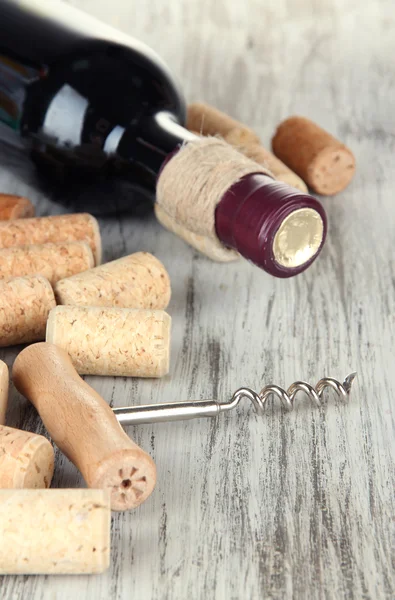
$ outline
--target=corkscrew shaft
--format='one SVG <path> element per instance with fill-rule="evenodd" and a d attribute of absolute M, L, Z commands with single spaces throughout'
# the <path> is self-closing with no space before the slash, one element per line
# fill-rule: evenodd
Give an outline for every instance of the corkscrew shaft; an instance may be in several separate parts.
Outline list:
<path fill-rule="evenodd" d="M 321 397 L 326 388 L 332 388 L 343 401 L 349 397 L 356 373 L 350 373 L 342 383 L 330 377 L 321 379 L 314 388 L 310 384 L 300 381 L 294 382 L 287 390 L 275 385 L 269 385 L 264 387 L 259 394 L 249 388 L 239 388 L 227 402 L 220 403 L 214 400 L 199 400 L 186 402 L 166 403 L 118 408 L 113 409 L 120 424 L 124 426 L 141 424 L 192 419 L 204 417 L 216 417 L 222 412 L 226 412 L 235 409 L 243 398 L 250 400 L 257 414 L 262 416 L 267 400 L 272 396 L 279 398 L 284 408 L 288 411 L 293 410 L 296 395 L 300 392 L 304 392 L 317 407 L 321 407 Z"/>
<path fill-rule="evenodd" d="M 220 404 L 213 400 L 200 400 L 196 401 L 172 403 L 167 403 L 119 408 L 115 408 L 114 412 L 119 422 L 122 426 L 171 421 L 184 420 L 205 417 L 213 417 L 218 415 L 220 411 Z"/>

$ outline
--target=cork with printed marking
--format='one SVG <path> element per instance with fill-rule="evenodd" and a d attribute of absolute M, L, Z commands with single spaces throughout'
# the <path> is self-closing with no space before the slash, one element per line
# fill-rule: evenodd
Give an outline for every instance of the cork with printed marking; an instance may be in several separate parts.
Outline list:
<path fill-rule="evenodd" d="M 90 269 L 94 266 L 94 258 L 90 246 L 85 242 L 67 242 L 63 243 L 50 243 L 37 245 L 17 246 L 0 250 L 0 279 L 17 276 L 40 275 L 44 276 L 53 285 L 59 280 Z"/>
<path fill-rule="evenodd" d="M 100 264 L 102 251 L 100 233 L 98 222 L 92 215 L 85 213 L 77 213 L 43 217 L 39 217 L 0 222 L 0 248 L 9 248 L 13 246 L 21 246 L 33 244 L 60 243 L 74 241 L 86 241 L 90 246 L 95 259 L 95 264 Z"/>
<path fill-rule="evenodd" d="M 126 309 L 122 308 L 71 306 L 58 306 L 49 313 L 47 326 L 46 341 L 55 344 L 67 352 L 79 374 L 140 377 L 162 377 L 168 373 L 170 356 L 170 336 L 171 318 L 167 313 L 161 310 Z"/>
<path fill-rule="evenodd" d="M 91 489 L 17 490 L 0 490 L 0 574 L 81 574 L 102 573 L 110 566 L 110 526 L 111 518 L 109 494 L 106 490 Z"/>
<path fill-rule="evenodd" d="M 280 123 L 272 140 L 272 147 L 275 155 L 306 182 L 310 188 L 319 194 L 330 196 L 342 191 L 351 181 L 355 173 L 356 164 L 354 156 L 350 149 L 329 133 L 313 122 L 306 118 L 298 116 L 293 116 Z"/>
<path fill-rule="evenodd" d="M 163 264 L 149 252 L 138 252 L 59 281 L 55 286 L 55 295 L 59 304 L 84 306 L 102 306 L 126 308 L 159 309 L 165 309 L 169 304 L 171 293 L 170 278 Z"/>
<path fill-rule="evenodd" d="M 0 488 L 48 488 L 51 483 L 54 470 L 54 452 L 51 444 L 44 436 L 13 428 L 0 425 Z"/>
<path fill-rule="evenodd" d="M 41 276 L 11 278 L 0 282 L 0 347 L 4 347 L 19 344 L 43 340 L 45 336 L 47 319 L 50 311 L 55 307 L 56 303 L 52 287 L 48 280 Z"/>
<path fill-rule="evenodd" d="M 0 194 L 0 220 L 9 220 L 25 218 L 34 217 L 35 211 L 33 204 L 26 198 L 16 195 Z"/>

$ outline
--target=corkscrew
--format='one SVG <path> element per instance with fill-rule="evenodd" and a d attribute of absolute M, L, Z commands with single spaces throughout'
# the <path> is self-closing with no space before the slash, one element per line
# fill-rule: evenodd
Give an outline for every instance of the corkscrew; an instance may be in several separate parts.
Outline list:
<path fill-rule="evenodd" d="M 223 412 L 227 412 L 236 408 L 244 397 L 251 401 L 257 415 L 263 415 L 266 404 L 270 397 L 277 397 L 286 411 L 293 411 L 296 395 L 300 392 L 304 392 L 317 408 L 322 404 L 321 398 L 325 389 L 330 388 L 334 390 L 341 399 L 345 400 L 349 397 L 356 374 L 354 371 L 346 377 L 343 383 L 329 377 L 320 379 L 315 387 L 303 381 L 296 381 L 286 390 L 276 385 L 267 385 L 258 393 L 248 387 L 242 387 L 235 391 L 230 400 L 222 403 L 212 400 L 199 400 L 186 402 L 166 403 L 118 408 L 113 409 L 119 422 L 122 426 L 190 419 L 205 417 L 215 417 Z"/>

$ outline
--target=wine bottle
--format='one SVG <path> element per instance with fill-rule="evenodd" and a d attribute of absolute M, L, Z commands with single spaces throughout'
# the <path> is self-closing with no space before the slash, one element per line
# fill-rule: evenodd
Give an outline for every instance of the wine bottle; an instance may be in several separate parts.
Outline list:
<path fill-rule="evenodd" d="M 156 177 L 165 164 L 183 144 L 200 139 L 185 128 L 186 106 L 179 86 L 164 63 L 150 48 L 68 5 L 52 0 L 2 0 L 0 24 L 0 119 L 20 135 L 37 165 L 48 174 L 79 180 L 96 173 L 124 177 L 148 188 L 154 189 Z M 244 178 L 219 200 L 215 213 L 216 234 L 224 244 L 237 250 L 248 259 L 276 276 L 287 277 L 303 271 L 318 255 L 325 240 L 326 220 L 323 208 L 314 198 L 267 178 L 258 184 L 256 174 Z M 279 261 L 274 245 L 280 239 L 289 255 Z M 300 235 L 302 210 L 304 209 L 304 235 Z M 299 216 L 293 220 L 291 215 L 297 212 Z"/>

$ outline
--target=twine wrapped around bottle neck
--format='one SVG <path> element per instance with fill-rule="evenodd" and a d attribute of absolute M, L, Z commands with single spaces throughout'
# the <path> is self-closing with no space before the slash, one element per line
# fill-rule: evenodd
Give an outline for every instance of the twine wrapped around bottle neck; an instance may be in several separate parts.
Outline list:
<path fill-rule="evenodd" d="M 208 237 L 217 244 L 222 244 L 216 235 L 215 224 L 215 210 L 217 205 L 228 190 L 243 177 L 251 173 L 260 173 L 273 177 L 270 171 L 241 154 L 220 138 L 214 137 L 206 137 L 184 145 L 164 167 L 158 179 L 157 186 L 157 202 L 170 218 L 174 222 L 193 233 L 202 236 Z"/>

